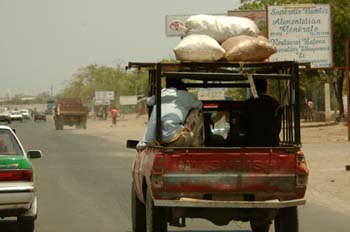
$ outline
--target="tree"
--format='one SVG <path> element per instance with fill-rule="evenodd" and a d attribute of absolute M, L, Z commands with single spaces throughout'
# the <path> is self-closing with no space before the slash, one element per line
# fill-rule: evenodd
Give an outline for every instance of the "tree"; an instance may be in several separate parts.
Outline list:
<path fill-rule="evenodd" d="M 59 96 L 60 97 L 77 97 L 81 98 L 84 102 L 92 102 L 96 90 L 97 91 L 114 91 L 116 99 L 119 99 L 119 96 L 124 95 L 141 95 L 146 93 L 146 85 L 147 79 L 143 72 L 128 72 L 124 69 L 119 66 L 115 67 L 110 67 L 94 65 L 89 65 L 79 69 L 67 83 L 65 88 Z"/>

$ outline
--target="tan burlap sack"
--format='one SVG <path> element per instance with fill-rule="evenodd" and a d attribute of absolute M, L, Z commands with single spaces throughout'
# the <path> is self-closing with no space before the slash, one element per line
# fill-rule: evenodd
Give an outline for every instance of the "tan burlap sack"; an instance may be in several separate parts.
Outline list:
<path fill-rule="evenodd" d="M 237 61 L 254 62 L 263 61 L 269 58 L 273 54 L 277 52 L 276 48 L 271 45 L 266 38 L 261 36 L 254 37 L 243 35 L 238 36 L 232 37 L 226 40 L 222 45 L 226 52 L 225 55 L 225 60 L 230 61 Z"/>
<path fill-rule="evenodd" d="M 163 144 L 164 146 L 177 147 L 199 147 L 203 146 L 203 128 L 204 124 L 203 113 L 198 109 L 192 109 L 189 113 L 184 123 L 184 128 L 178 135 L 174 141 L 170 143 Z"/>

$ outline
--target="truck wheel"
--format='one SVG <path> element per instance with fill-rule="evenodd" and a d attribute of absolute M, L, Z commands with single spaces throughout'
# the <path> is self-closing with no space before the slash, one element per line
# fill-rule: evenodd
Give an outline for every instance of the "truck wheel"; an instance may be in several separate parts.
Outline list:
<path fill-rule="evenodd" d="M 285 208 L 279 209 L 279 211 L 277 216 L 275 219 L 275 231 L 278 232 L 297 232 L 299 231 L 298 214 L 297 207 L 288 207 L 290 208 Z"/>
<path fill-rule="evenodd" d="M 138 199 L 134 188 L 134 184 L 132 182 L 131 196 L 132 200 L 131 201 L 132 210 L 131 214 L 132 218 L 132 232 L 145 232 L 146 230 L 146 212 L 145 205 Z"/>
<path fill-rule="evenodd" d="M 167 224 L 165 208 L 159 207 L 155 207 L 152 198 L 151 194 L 149 190 L 147 190 L 146 199 L 146 232 L 167 232 Z"/>
<path fill-rule="evenodd" d="M 252 231 L 253 232 L 269 232 L 270 224 L 272 223 L 268 222 L 263 222 L 259 223 L 253 222 L 251 221 L 250 223 Z"/>
<path fill-rule="evenodd" d="M 34 217 L 18 217 L 17 219 L 18 227 L 20 232 L 33 232 L 34 230 L 35 225 L 35 221 Z"/>
<path fill-rule="evenodd" d="M 9 123 L 7 124 L 11 124 L 11 120 L 6 121 Z"/>

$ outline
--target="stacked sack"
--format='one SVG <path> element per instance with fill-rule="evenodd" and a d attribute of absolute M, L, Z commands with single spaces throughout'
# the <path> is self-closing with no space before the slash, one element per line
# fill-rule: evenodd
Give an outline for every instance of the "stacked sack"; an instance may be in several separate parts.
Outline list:
<path fill-rule="evenodd" d="M 263 61 L 269 58 L 272 54 L 276 53 L 276 49 L 271 45 L 265 37 L 259 36 L 259 29 L 253 21 L 247 18 L 230 16 L 195 15 L 194 15 L 188 18 L 185 25 L 187 29 L 186 36 L 174 49 L 175 54 L 177 59 L 181 61 L 194 62 L 214 62 L 223 59 L 227 61 Z"/>

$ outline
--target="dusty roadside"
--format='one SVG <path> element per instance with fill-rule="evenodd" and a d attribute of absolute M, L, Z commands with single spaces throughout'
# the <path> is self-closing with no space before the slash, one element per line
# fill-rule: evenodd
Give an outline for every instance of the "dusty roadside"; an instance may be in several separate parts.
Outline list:
<path fill-rule="evenodd" d="M 350 165 L 350 142 L 347 141 L 347 127 L 343 124 L 332 125 L 316 127 L 302 127 L 301 132 L 303 150 L 307 158 L 307 162 L 310 170 L 310 175 L 308 188 L 306 197 L 308 202 L 329 208 L 336 211 L 350 215 L 350 200 L 349 196 L 350 188 L 350 171 L 345 171 L 345 165 Z M 112 142 L 118 143 L 124 147 L 127 139 L 134 139 L 138 140 L 142 139 L 147 120 L 146 116 L 136 116 L 134 113 L 129 115 L 125 115 L 117 121 L 116 127 L 111 127 L 111 120 L 98 120 L 90 119 L 88 122 L 88 130 L 72 130 L 73 133 L 77 133 L 98 136 L 102 137 Z"/>
<path fill-rule="evenodd" d="M 333 210 L 350 215 L 350 200 L 349 196 L 350 188 L 350 171 L 346 171 L 345 165 L 350 165 L 350 142 L 348 141 L 347 126 L 341 123 L 336 125 L 316 127 L 306 128 L 301 128 L 301 135 L 303 146 L 303 150 L 307 158 L 308 166 L 310 170 L 309 184 L 306 196 L 307 200 L 312 203 L 327 207 Z"/>

